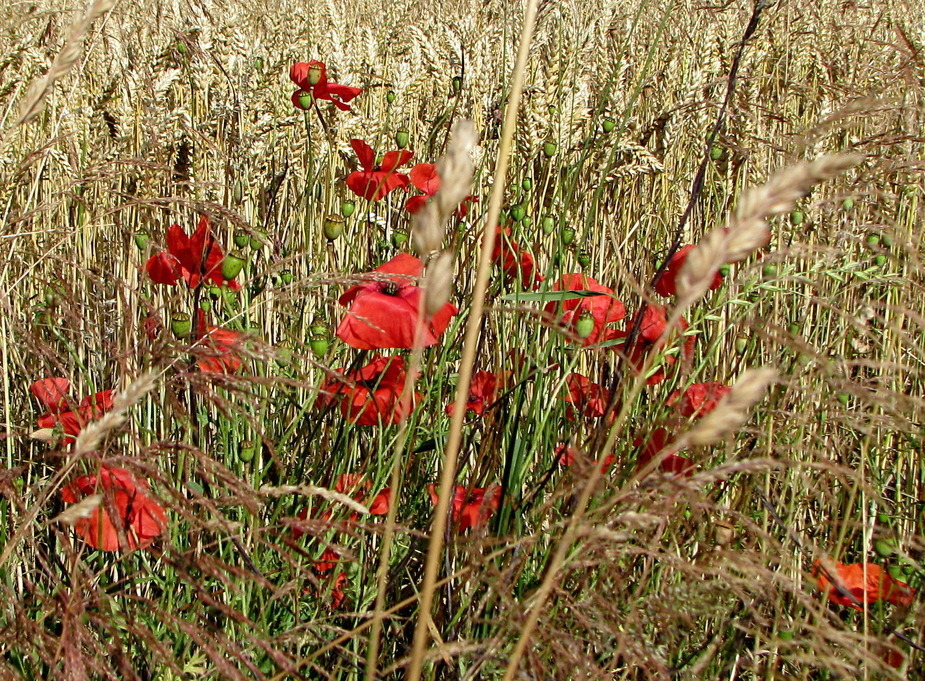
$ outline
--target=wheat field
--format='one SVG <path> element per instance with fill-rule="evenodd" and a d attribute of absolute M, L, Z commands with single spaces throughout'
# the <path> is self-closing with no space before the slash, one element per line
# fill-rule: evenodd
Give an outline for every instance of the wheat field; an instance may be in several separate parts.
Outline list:
<path fill-rule="evenodd" d="M 914 0 L 729 0 L 507 0 L 266 2 L 150 0 L 29 1 L 0 8 L 0 347 L 4 460 L 0 472 L 0 679 L 179 681 L 183 679 L 479 680 L 924 679 L 925 353 L 923 126 L 925 111 L 925 5 Z"/>

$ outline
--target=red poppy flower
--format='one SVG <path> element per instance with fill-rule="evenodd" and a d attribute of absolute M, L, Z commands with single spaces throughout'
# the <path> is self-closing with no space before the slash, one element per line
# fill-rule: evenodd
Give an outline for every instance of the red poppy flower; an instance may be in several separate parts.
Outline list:
<path fill-rule="evenodd" d="M 559 444 L 554 451 L 554 459 L 555 463 L 563 467 L 568 467 L 573 465 L 576 461 L 580 461 L 585 458 L 585 454 L 576 448 L 568 447 L 564 444 Z M 602 470 L 609 468 L 615 460 L 615 456 L 612 452 L 604 458 L 602 465 Z"/>
<path fill-rule="evenodd" d="M 346 111 L 352 109 L 347 103 L 363 92 L 361 88 L 352 87 L 328 82 L 325 63 L 315 60 L 306 63 L 300 62 L 294 63 L 290 69 L 290 79 L 300 88 L 293 93 L 291 99 L 296 108 L 305 110 L 300 101 L 301 96 L 307 93 L 311 93 L 315 99 L 331 101 L 340 109 Z"/>
<path fill-rule="evenodd" d="M 637 470 L 646 467 L 651 460 L 664 453 L 666 449 L 670 447 L 672 438 L 667 429 L 663 427 L 658 427 L 647 438 L 639 437 L 634 440 L 634 446 L 641 449 L 637 459 Z M 692 460 L 670 451 L 663 456 L 659 468 L 662 472 L 677 475 L 690 476 L 696 468 L 696 464 Z"/>
<path fill-rule="evenodd" d="M 630 366 L 637 371 L 641 369 L 650 353 L 659 351 L 665 346 L 666 342 L 661 340 L 667 326 L 667 309 L 663 306 L 650 304 L 645 307 L 639 333 L 630 355 L 627 359 Z M 696 337 L 692 335 L 685 335 L 682 353 L 685 358 L 689 358 L 693 353 Z M 648 385 L 656 385 L 666 379 L 666 372 L 661 366 L 645 380 Z M 607 339 L 624 339 L 628 337 L 634 323 L 632 318 L 624 330 L 619 330 L 608 333 Z M 681 334 L 690 326 L 682 316 L 678 323 L 678 329 Z M 672 355 L 666 355 L 663 360 L 665 365 L 672 366 L 678 359 Z M 622 351 L 622 345 L 618 344 L 615 348 Z"/>
<path fill-rule="evenodd" d="M 884 600 L 895 605 L 908 606 L 912 604 L 916 591 L 904 583 L 893 578 L 878 565 L 870 563 L 861 563 L 845 564 L 838 562 L 824 570 L 821 561 L 816 560 L 812 572 L 817 579 L 818 588 L 828 595 L 828 599 L 833 603 L 851 607 L 857 610 L 863 610 L 862 604 L 869 605 L 880 600 Z M 834 579 L 846 593 L 850 593 L 854 600 L 850 598 L 832 584 L 830 579 Z"/>
<path fill-rule="evenodd" d="M 410 181 L 408 176 L 395 170 L 410 161 L 413 157 L 413 152 L 405 150 L 385 152 L 381 165 L 375 165 L 376 158 L 374 150 L 364 141 L 357 139 L 352 139 L 351 144 L 361 163 L 362 169 L 351 173 L 345 180 L 347 185 L 354 193 L 371 201 L 378 201 L 397 188 L 408 186 Z"/>
<path fill-rule="evenodd" d="M 622 302 L 615 298 L 613 290 L 600 284 L 595 280 L 580 273 L 565 274 L 550 289 L 554 291 L 588 291 L 603 294 L 599 295 L 548 303 L 545 308 L 546 313 L 562 315 L 559 322 L 573 334 L 581 338 L 581 344 L 586 347 L 606 339 L 609 324 L 622 320 L 626 315 L 626 310 Z M 579 332 L 579 320 L 588 316 L 593 322 L 593 327 L 587 335 Z"/>
<path fill-rule="evenodd" d="M 415 284 L 423 269 L 423 263 L 411 254 L 402 253 L 370 273 L 368 283 L 351 287 L 341 297 L 339 302 L 350 309 L 338 327 L 335 335 L 355 349 L 412 348 L 414 344 L 419 314 L 419 307 L 422 303 L 422 289 Z M 424 322 L 420 341 L 422 346 L 426 347 L 436 344 L 458 310 L 452 303 L 446 303 L 431 317 Z"/>
<path fill-rule="evenodd" d="M 80 518 L 74 523 L 75 532 L 91 547 L 107 551 L 130 550 L 146 547 L 167 528 L 167 516 L 163 508 L 147 494 L 148 486 L 144 480 L 138 480 L 127 469 L 102 467 L 98 475 L 87 475 L 78 477 L 61 490 L 62 501 L 69 504 L 76 503 L 93 494 L 101 494 L 103 498 L 100 503 L 88 516 Z M 124 544 L 120 539 L 120 530 L 124 537 Z"/>
<path fill-rule="evenodd" d="M 714 410 L 719 402 L 732 388 L 720 382 L 706 382 L 692 385 L 685 390 L 682 395 L 680 390 L 673 391 L 667 401 L 667 405 L 674 405 L 684 418 L 700 418 Z"/>
<path fill-rule="evenodd" d="M 376 494 L 375 496 L 369 504 L 369 511 L 370 515 L 385 515 L 388 513 L 392 500 L 392 491 L 390 487 L 386 487 Z"/>
<path fill-rule="evenodd" d="M 500 486 L 492 486 L 486 489 L 480 488 L 467 489 L 461 485 L 457 485 L 452 503 L 452 522 L 458 532 L 464 531 L 470 528 L 477 528 L 483 526 L 500 506 L 501 490 Z M 439 499 L 435 485 L 429 484 L 428 491 L 432 502 L 435 507 Z"/>
<path fill-rule="evenodd" d="M 537 270 L 535 260 L 531 253 L 523 249 L 511 237 L 511 232 L 510 228 L 501 229 L 499 225 L 493 248 L 492 260 L 502 271 L 508 284 L 519 280 L 524 289 L 536 289 L 545 278 Z"/>
<path fill-rule="evenodd" d="M 671 258 L 666 268 L 656 281 L 654 287 L 656 292 L 666 297 L 676 295 L 676 278 L 683 268 L 686 261 L 687 254 L 694 248 L 694 245 L 685 245 L 678 250 Z M 718 271 L 714 273 L 713 281 L 710 286 L 710 290 L 714 290 L 722 285 L 724 280 L 723 276 Z"/>
<path fill-rule="evenodd" d="M 236 372 L 243 364 L 243 360 L 237 353 L 242 333 L 220 327 L 208 326 L 203 338 L 199 344 L 202 356 L 197 361 L 197 365 L 202 372 L 206 373 L 229 374 Z"/>
<path fill-rule="evenodd" d="M 496 399 L 503 379 L 493 373 L 485 371 L 479 371 L 474 374 L 470 383 L 470 388 L 465 407 L 467 411 L 472 410 L 477 416 L 482 416 L 484 412 Z M 454 412 L 455 402 L 452 402 L 446 406 L 445 410 L 448 415 L 452 416 Z"/>
<path fill-rule="evenodd" d="M 566 418 L 573 421 L 581 417 L 592 418 L 597 418 L 604 415 L 609 401 L 609 392 L 602 386 L 593 382 L 588 378 L 577 373 L 570 373 L 566 378 L 566 387 L 569 393 L 564 399 L 569 405 L 566 411 Z"/>
<path fill-rule="evenodd" d="M 340 554 L 335 550 L 329 547 L 325 550 L 320 558 L 316 560 L 313 566 L 314 571 L 319 574 L 324 574 L 332 570 L 337 564 L 340 558 Z"/>
<path fill-rule="evenodd" d="M 360 425 L 393 425 L 401 422 L 422 398 L 419 393 L 415 393 L 409 402 L 402 403 L 401 398 L 407 376 L 403 359 L 398 356 L 378 357 L 369 364 L 355 371 L 344 374 L 330 380 L 321 387 L 321 395 L 315 405 L 322 409 L 332 402 L 338 402 L 345 419 Z"/>
<path fill-rule="evenodd" d="M 437 172 L 435 164 L 427 163 L 419 163 L 412 167 L 408 174 L 411 183 L 424 194 L 410 197 L 407 201 L 405 206 L 409 213 L 416 214 L 423 208 L 429 198 L 433 196 L 439 189 L 441 185 L 441 180 Z M 453 214 L 463 219 L 467 213 L 467 202 L 479 201 L 475 195 L 468 195 Z"/>
<path fill-rule="evenodd" d="M 168 250 L 151 256 L 146 263 L 146 271 L 153 282 L 175 286 L 181 278 L 193 289 L 206 279 L 216 285 L 226 284 L 233 289 L 240 289 L 240 284 L 232 279 L 226 279 L 222 274 L 223 251 L 212 235 L 207 216 L 202 216 L 192 237 L 188 237 L 181 226 L 174 224 L 167 230 L 166 241 Z"/>
<path fill-rule="evenodd" d="M 49 411 L 37 419 L 38 428 L 55 428 L 59 423 L 64 434 L 64 443 L 72 443 L 86 424 L 100 418 L 113 407 L 113 390 L 101 391 L 83 398 L 76 408 L 67 409 L 72 404 L 64 393 L 70 388 L 69 380 L 62 378 L 46 378 L 35 382 L 29 389 L 43 404 Z"/>
<path fill-rule="evenodd" d="M 350 583 L 346 573 L 342 572 L 335 578 L 331 594 L 331 609 L 339 609 L 343 604 L 346 598 L 345 587 Z"/>

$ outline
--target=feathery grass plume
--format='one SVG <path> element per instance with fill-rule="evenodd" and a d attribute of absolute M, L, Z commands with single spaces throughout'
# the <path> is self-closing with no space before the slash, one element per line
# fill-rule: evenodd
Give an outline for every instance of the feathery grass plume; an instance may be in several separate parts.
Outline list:
<path fill-rule="evenodd" d="M 103 499 L 103 495 L 99 494 L 92 494 L 71 505 L 53 519 L 54 521 L 65 525 L 72 526 L 79 520 L 89 518 L 98 507 Z"/>
<path fill-rule="evenodd" d="M 713 279 L 714 274 L 722 265 L 747 258 L 756 250 L 768 243 L 769 233 L 766 218 L 792 210 L 797 200 L 806 195 L 815 184 L 832 178 L 857 164 L 862 157 L 855 154 L 824 155 L 811 162 L 802 162 L 779 171 L 763 185 L 745 192 L 727 226 L 711 230 L 687 255 L 685 264 L 677 278 L 678 309 L 689 307 L 706 293 Z"/>
<path fill-rule="evenodd" d="M 478 137 L 473 122 L 466 120 L 460 120 L 454 125 L 452 135 L 446 153 L 437 162 L 437 173 L 441 182 L 440 188 L 426 203 L 423 208 L 414 218 L 412 224 L 412 242 L 415 249 L 421 256 L 439 250 L 444 234 L 445 224 L 452 214 L 470 193 L 474 168 L 470 152 L 478 143 Z"/>
<path fill-rule="evenodd" d="M 115 0 L 96 0 L 88 9 L 84 15 L 73 22 L 63 49 L 58 54 L 46 75 L 32 83 L 20 108 L 20 114 L 13 127 L 26 124 L 37 116 L 43 110 L 45 98 L 52 88 L 55 82 L 68 73 L 81 55 L 83 48 L 83 42 L 90 27 L 95 20 L 110 10 L 115 4 Z"/>
<path fill-rule="evenodd" d="M 149 372 L 134 380 L 127 388 L 116 395 L 113 400 L 113 408 L 105 413 L 97 420 L 90 423 L 80 431 L 76 439 L 74 450 L 75 457 L 88 452 L 95 450 L 108 432 L 122 425 L 126 419 L 128 410 L 137 403 L 149 392 L 155 387 L 158 372 Z"/>
<path fill-rule="evenodd" d="M 329 501 L 336 501 L 362 514 L 369 514 L 368 508 L 347 495 L 326 488 L 309 485 L 289 485 L 279 486 L 263 485 L 257 491 L 261 496 L 279 497 L 297 494 L 305 496 L 317 496 Z"/>
<path fill-rule="evenodd" d="M 453 284 L 453 271 L 455 258 L 452 252 L 444 251 L 431 260 L 428 265 L 425 283 L 425 311 L 428 316 L 432 316 L 448 302 L 452 294 Z"/>
<path fill-rule="evenodd" d="M 715 409 L 700 419 L 694 427 L 678 439 L 676 446 L 680 449 L 689 444 L 697 446 L 711 444 L 740 427 L 747 421 L 749 411 L 764 395 L 768 386 L 775 380 L 778 374 L 775 369 L 768 367 L 746 370 L 729 392 L 720 400 Z"/>

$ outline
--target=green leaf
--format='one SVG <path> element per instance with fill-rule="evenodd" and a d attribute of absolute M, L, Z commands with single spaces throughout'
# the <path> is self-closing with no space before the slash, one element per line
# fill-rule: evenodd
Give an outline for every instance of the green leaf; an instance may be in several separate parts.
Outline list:
<path fill-rule="evenodd" d="M 501 300 L 505 301 L 528 302 L 557 302 L 588 297 L 610 295 L 605 293 L 592 291 L 580 290 L 568 290 L 564 291 L 555 291 L 520 293 L 514 293 L 503 296 Z"/>

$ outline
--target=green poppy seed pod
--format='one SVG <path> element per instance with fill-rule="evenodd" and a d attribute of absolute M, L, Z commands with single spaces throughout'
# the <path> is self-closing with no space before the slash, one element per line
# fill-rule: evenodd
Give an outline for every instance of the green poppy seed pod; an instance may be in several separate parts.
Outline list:
<path fill-rule="evenodd" d="M 881 242 L 882 246 L 888 249 L 892 247 L 894 242 L 891 234 L 885 232 L 880 235 L 881 237 Z"/>
<path fill-rule="evenodd" d="M 327 240 L 333 242 L 343 234 L 344 228 L 344 219 L 342 216 L 334 214 L 330 214 L 323 220 L 323 234 Z"/>
<path fill-rule="evenodd" d="M 876 517 L 878 525 L 882 525 L 887 526 L 891 524 L 891 518 L 888 514 L 884 513 L 878 513 Z"/>
<path fill-rule="evenodd" d="M 392 104 L 395 100 L 396 99 L 396 95 L 394 91 L 390 90 L 389 90 L 386 95 L 386 99 L 388 104 Z"/>
<path fill-rule="evenodd" d="M 548 107 L 548 112 L 551 116 L 555 116 L 558 114 L 559 110 L 557 106 L 551 103 Z"/>
<path fill-rule="evenodd" d="M 249 241 L 249 245 L 252 250 L 261 250 L 263 247 L 266 236 L 265 234 L 258 232 L 250 236 Z"/>
<path fill-rule="evenodd" d="M 842 205 L 843 210 L 848 211 L 852 210 L 854 206 L 854 200 L 852 197 L 848 197 L 843 200 Z"/>
<path fill-rule="evenodd" d="M 251 239 L 246 231 L 240 230 L 235 233 L 233 240 L 236 247 L 241 248 L 247 247 Z"/>
<path fill-rule="evenodd" d="M 869 234 L 866 238 L 866 244 L 871 247 L 875 247 L 879 246 L 881 240 L 879 234 Z"/>
<path fill-rule="evenodd" d="M 410 134 L 408 130 L 403 128 L 396 131 L 395 136 L 395 142 L 398 149 L 403 149 L 407 147 L 410 140 Z"/>
<path fill-rule="evenodd" d="M 208 289 L 208 293 L 210 297 L 217 300 L 222 296 L 222 290 L 220 286 L 216 285 L 211 285 Z"/>
<path fill-rule="evenodd" d="M 715 161 L 720 160 L 723 154 L 723 148 L 717 145 L 711 146 L 709 154 L 711 159 Z"/>
<path fill-rule="evenodd" d="M 558 147 L 557 142 L 549 140 L 543 143 L 543 153 L 547 158 L 551 158 L 556 154 Z"/>
<path fill-rule="evenodd" d="M 253 64 L 255 69 L 262 72 L 265 63 L 263 58 L 259 56 L 254 58 Z"/>
<path fill-rule="evenodd" d="M 256 454 L 256 448 L 252 440 L 242 441 L 238 450 L 238 456 L 239 460 L 246 463 L 252 461 Z"/>
<path fill-rule="evenodd" d="M 236 253 L 230 253 L 223 258 L 221 269 L 221 273 L 224 279 L 234 279 L 243 269 L 247 261 L 239 253 L 235 252 Z"/>
<path fill-rule="evenodd" d="M 796 226 L 801 225 L 804 221 L 805 216 L 803 212 L 799 210 L 792 210 L 789 217 L 791 225 Z"/>
<path fill-rule="evenodd" d="M 903 571 L 901 566 L 896 564 L 888 566 L 888 572 L 891 577 L 898 580 L 903 581 L 904 576 Z"/>
<path fill-rule="evenodd" d="M 283 367 L 289 366 L 292 362 L 293 358 L 293 354 L 291 349 L 286 347 L 277 348 L 275 360 L 278 366 Z"/>
<path fill-rule="evenodd" d="M 762 274 L 765 279 L 772 279 L 776 278 L 778 273 L 778 269 L 776 265 L 772 264 L 765 264 L 762 269 Z"/>
<path fill-rule="evenodd" d="M 189 315 L 182 313 L 178 313 L 173 315 L 172 314 L 170 326 L 172 333 L 178 338 L 185 338 L 192 332 L 192 321 Z"/>
<path fill-rule="evenodd" d="M 874 258 L 874 264 L 879 267 L 885 265 L 887 261 L 887 257 L 882 254 L 877 254 Z"/>
<path fill-rule="evenodd" d="M 799 335 L 800 331 L 800 325 L 796 323 L 792 323 L 788 325 L 788 333 L 794 336 Z"/>
<path fill-rule="evenodd" d="M 306 110 L 311 108 L 314 98 L 311 92 L 301 91 L 298 96 L 298 100 L 301 107 Z"/>
<path fill-rule="evenodd" d="M 144 251 L 148 246 L 150 238 L 148 234 L 144 232 L 136 232 L 133 237 L 136 247 L 140 250 Z"/>
<path fill-rule="evenodd" d="M 345 199 L 345 200 L 341 202 L 341 214 L 344 218 L 348 218 L 352 216 L 355 211 L 355 202 L 349 199 Z"/>
<path fill-rule="evenodd" d="M 778 634 L 779 639 L 783 641 L 790 641 L 794 639 L 794 633 L 791 631 L 779 631 Z"/>
<path fill-rule="evenodd" d="M 548 235 L 552 233 L 555 229 L 556 223 L 556 219 L 551 216 L 545 216 L 541 223 L 541 227 L 544 234 Z"/>
<path fill-rule="evenodd" d="M 310 339 L 309 345 L 312 352 L 316 357 L 324 357 L 327 353 L 330 346 L 330 343 L 328 339 L 324 337 L 314 337 Z"/>
<path fill-rule="evenodd" d="M 323 70 L 322 65 L 314 63 L 309 66 L 307 77 L 308 83 L 313 86 L 317 85 L 321 81 Z"/>
<path fill-rule="evenodd" d="M 53 306 L 57 305 L 60 299 L 57 291 L 51 286 L 46 286 L 44 293 L 44 299 L 47 306 Z"/>
<path fill-rule="evenodd" d="M 591 256 L 589 252 L 585 249 L 579 249 L 577 256 L 577 261 L 581 267 L 588 267 L 591 263 Z"/>
<path fill-rule="evenodd" d="M 451 81 L 452 92 L 457 95 L 461 90 L 463 81 L 461 76 L 454 76 Z"/>
<path fill-rule="evenodd" d="M 527 227 L 531 226 L 533 221 L 533 217 L 529 215 L 525 215 L 523 219 L 521 221 L 522 226 Z"/>
<path fill-rule="evenodd" d="M 525 178 L 521 183 L 521 187 L 525 192 L 529 192 L 533 186 L 533 181 L 529 178 Z"/>
<path fill-rule="evenodd" d="M 878 539 L 873 542 L 874 551 L 880 556 L 884 558 L 892 556 L 896 551 L 896 545 L 894 541 L 889 539 Z"/>
<path fill-rule="evenodd" d="M 725 278 L 729 276 L 731 269 L 730 265 L 724 264 L 719 267 L 718 271 L 721 276 Z"/>
<path fill-rule="evenodd" d="M 850 395 L 847 393 L 839 393 L 837 397 L 838 401 L 843 405 L 847 405 L 850 400 Z"/>
<path fill-rule="evenodd" d="M 212 301 L 207 298 L 200 301 L 200 308 L 205 312 L 209 312 L 212 308 Z"/>
<path fill-rule="evenodd" d="M 570 226 L 563 226 L 560 232 L 560 236 L 563 244 L 569 245 L 573 243 L 575 239 L 576 233 L 575 229 Z"/>
<path fill-rule="evenodd" d="M 613 119 L 609 118 L 605 118 L 602 123 L 602 127 L 605 133 L 612 133 L 616 126 L 616 122 Z"/>
<path fill-rule="evenodd" d="M 398 231 L 394 231 L 391 236 L 391 243 L 395 248 L 400 250 L 404 248 L 408 241 L 408 235 L 404 232 Z"/>
<path fill-rule="evenodd" d="M 594 319 L 589 313 L 583 313 L 575 323 L 575 331 L 577 336 L 582 339 L 586 339 L 593 333 L 595 324 Z"/>
<path fill-rule="evenodd" d="M 516 222 L 520 222 L 524 217 L 526 213 L 525 208 L 521 205 L 516 205 L 510 209 L 509 214 L 512 220 Z"/>
<path fill-rule="evenodd" d="M 280 278 L 283 285 L 290 285 L 293 281 L 293 276 L 292 272 L 288 270 L 285 270 L 280 273 Z"/>
<path fill-rule="evenodd" d="M 746 352 L 748 345 L 748 338 L 744 336 L 738 336 L 735 340 L 735 350 L 740 356 Z"/>

